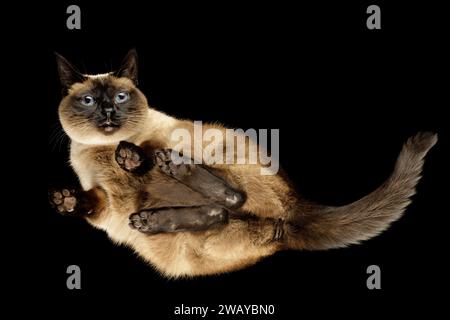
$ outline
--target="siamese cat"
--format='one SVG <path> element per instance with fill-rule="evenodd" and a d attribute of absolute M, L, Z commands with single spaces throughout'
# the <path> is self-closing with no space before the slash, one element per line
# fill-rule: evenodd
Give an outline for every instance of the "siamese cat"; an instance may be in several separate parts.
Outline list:
<path fill-rule="evenodd" d="M 193 132 L 193 121 L 179 120 L 149 107 L 145 96 L 137 87 L 137 55 L 135 50 L 130 50 L 119 71 L 96 75 L 81 74 L 62 56 L 56 55 L 59 74 L 63 89 L 63 97 L 59 107 L 59 118 L 63 128 L 70 138 L 70 163 L 79 178 L 81 189 L 66 188 L 51 190 L 49 194 L 50 201 L 57 211 L 64 214 L 82 216 L 95 227 L 104 230 L 113 241 L 130 247 L 165 276 L 174 278 L 218 274 L 244 268 L 280 250 L 294 249 L 307 250 L 323 250 L 348 246 L 372 238 L 388 228 L 391 223 L 400 217 L 410 202 L 421 174 L 425 156 L 437 141 L 437 135 L 432 133 L 419 133 L 404 144 L 391 176 L 376 190 L 354 203 L 338 207 L 318 205 L 306 201 L 297 195 L 294 188 L 282 172 L 275 175 L 260 175 L 261 164 L 217 164 L 206 166 L 201 164 L 175 163 L 172 158 L 173 150 L 181 147 L 170 139 L 174 129 L 183 128 Z M 208 125 L 208 128 L 226 129 L 218 125 Z"/>

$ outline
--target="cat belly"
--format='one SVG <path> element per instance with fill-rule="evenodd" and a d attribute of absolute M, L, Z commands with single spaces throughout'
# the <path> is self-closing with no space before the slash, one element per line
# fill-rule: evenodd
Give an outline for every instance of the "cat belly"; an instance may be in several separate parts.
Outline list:
<path fill-rule="evenodd" d="M 276 250 L 275 246 L 255 245 L 246 241 L 234 241 L 224 242 L 223 239 L 225 230 L 216 231 L 196 232 L 184 232 L 168 234 L 148 235 L 142 234 L 134 235 L 127 242 L 136 252 L 159 271 L 167 277 L 174 278 L 218 274 L 241 269 L 254 264 L 264 257 L 273 254 Z"/>
<path fill-rule="evenodd" d="M 108 208 L 102 218 L 89 222 L 96 227 L 105 231 L 113 243 L 128 246 L 141 256 L 148 263 L 157 269 L 160 273 L 173 278 L 223 273 L 241 268 L 255 263 L 264 256 L 271 254 L 272 250 L 268 251 L 265 247 L 256 248 L 246 243 L 238 241 L 223 242 L 224 230 L 218 230 L 192 233 L 188 232 L 172 233 L 167 233 L 152 235 L 145 234 L 133 229 L 128 226 L 128 213 Z"/>
<path fill-rule="evenodd" d="M 187 187 L 157 170 L 153 170 L 146 175 L 138 178 L 122 170 L 112 162 L 112 150 L 104 149 L 103 154 L 97 150 L 95 160 L 83 159 L 83 165 L 78 170 L 84 169 L 82 176 L 83 188 L 88 189 L 95 186 L 99 186 L 106 192 L 108 204 L 105 210 L 98 215 L 87 218 L 90 223 L 96 227 L 105 231 L 114 243 L 128 246 L 133 249 L 151 265 L 167 277 L 184 277 L 222 273 L 246 267 L 255 263 L 263 257 L 271 254 L 276 250 L 271 247 L 255 245 L 252 240 L 246 238 L 245 223 L 241 226 L 232 225 L 219 229 L 202 232 L 186 232 L 151 235 L 142 233 L 129 227 L 129 216 L 133 213 L 145 208 L 168 206 L 172 205 L 187 206 L 194 204 L 203 204 L 204 200 L 201 195 L 194 193 Z"/>

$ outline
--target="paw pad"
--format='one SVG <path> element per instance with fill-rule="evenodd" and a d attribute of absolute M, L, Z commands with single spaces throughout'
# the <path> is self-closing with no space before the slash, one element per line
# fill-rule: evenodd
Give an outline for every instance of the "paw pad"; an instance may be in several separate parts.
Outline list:
<path fill-rule="evenodd" d="M 74 212 L 76 208 L 77 202 L 74 189 L 62 189 L 60 190 L 53 190 L 49 192 L 49 199 L 50 203 L 58 212 L 63 214 L 66 213 L 70 213 Z"/>

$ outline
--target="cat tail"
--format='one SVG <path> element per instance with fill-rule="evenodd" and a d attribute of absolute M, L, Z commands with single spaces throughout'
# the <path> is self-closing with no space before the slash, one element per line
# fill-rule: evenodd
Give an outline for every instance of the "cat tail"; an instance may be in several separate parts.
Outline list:
<path fill-rule="evenodd" d="M 437 134 L 426 132 L 422 132 L 408 139 L 398 157 L 393 173 L 379 188 L 361 199 L 348 205 L 338 207 L 316 206 L 305 207 L 299 217 L 285 222 L 284 235 L 285 245 L 290 249 L 321 250 L 344 247 L 353 244 L 372 238 L 388 228 L 390 224 L 400 218 L 406 208 L 411 202 L 410 198 L 415 194 L 415 188 L 421 176 L 425 155 L 437 143 Z"/>

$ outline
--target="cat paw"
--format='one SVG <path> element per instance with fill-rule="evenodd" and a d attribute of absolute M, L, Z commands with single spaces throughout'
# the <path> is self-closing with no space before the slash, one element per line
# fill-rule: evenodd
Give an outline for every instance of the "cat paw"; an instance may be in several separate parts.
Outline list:
<path fill-rule="evenodd" d="M 75 195 L 76 190 L 72 189 L 63 188 L 65 189 L 54 189 L 49 192 L 49 201 L 52 207 L 56 209 L 56 211 L 62 214 L 71 214 L 75 212 L 77 204 L 77 199 Z"/>
<path fill-rule="evenodd" d="M 155 162 L 163 173 L 176 178 L 181 178 L 190 174 L 194 168 L 194 165 L 189 164 L 185 163 L 175 164 L 172 158 L 172 149 L 156 149 L 154 153 L 155 155 Z"/>
<path fill-rule="evenodd" d="M 222 196 L 225 202 L 225 206 L 229 207 L 230 208 L 238 208 L 242 206 L 245 202 L 246 198 L 244 194 L 241 192 L 231 189 L 224 189 L 224 193 L 223 191 L 224 196 Z"/>
<path fill-rule="evenodd" d="M 143 149 L 136 145 L 125 141 L 121 141 L 116 149 L 115 153 L 115 157 L 116 161 L 120 167 L 124 170 L 128 172 L 137 173 L 145 173 L 150 169 L 150 165 L 148 160 L 145 154 Z"/>
<path fill-rule="evenodd" d="M 129 226 L 133 229 L 135 229 L 143 233 L 147 233 L 151 234 L 153 233 L 157 233 L 158 225 L 158 218 L 155 211 L 151 210 L 146 210 L 130 215 L 129 220 Z"/>

